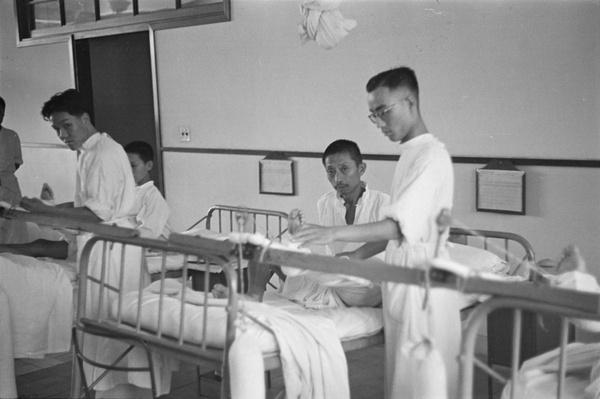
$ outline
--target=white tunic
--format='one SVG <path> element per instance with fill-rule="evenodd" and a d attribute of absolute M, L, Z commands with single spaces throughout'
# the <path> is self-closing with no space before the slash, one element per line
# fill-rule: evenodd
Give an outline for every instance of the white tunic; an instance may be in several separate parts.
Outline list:
<path fill-rule="evenodd" d="M 443 144 L 430 134 L 424 134 L 400 145 L 400 157 L 393 180 L 391 194 L 391 205 L 382 209 L 382 216 L 396 220 L 404 237 L 400 240 L 390 240 L 386 250 L 386 262 L 393 265 L 418 268 L 425 260 L 434 256 L 438 235 L 436 219 L 442 209 L 452 207 L 453 187 L 453 172 L 451 159 Z M 458 365 L 456 359 L 460 345 L 460 317 L 457 293 L 442 289 L 432 290 L 429 296 L 431 313 L 429 318 L 423 309 L 424 289 L 415 286 L 387 283 L 382 288 L 386 345 L 386 361 L 385 388 L 386 398 L 397 398 L 410 399 L 416 396 L 417 387 L 412 384 L 418 377 L 412 372 L 417 369 L 417 361 L 406 349 L 412 344 L 421 343 L 425 337 L 431 338 L 445 360 L 449 398 L 455 397 Z M 443 236 L 442 247 L 446 240 Z"/>
<path fill-rule="evenodd" d="M 389 204 L 390 200 L 389 195 L 375 190 L 371 190 L 365 185 L 365 191 L 356 204 L 355 217 L 354 224 L 362 224 L 374 222 L 380 220 L 380 208 Z M 319 224 L 325 226 L 343 226 L 347 224 L 345 219 L 346 211 L 343 198 L 335 191 L 333 191 L 323 195 L 317 202 L 317 207 L 319 220 Z M 345 252 L 353 251 L 360 247 L 364 243 L 348 242 L 338 242 L 327 244 L 330 256 Z"/>
<path fill-rule="evenodd" d="M 160 192 L 151 180 L 150 181 L 140 186 L 136 186 L 136 199 L 130 213 L 134 218 L 134 222 L 142 237 L 153 238 L 168 238 L 171 232 L 168 222 L 170 214 L 170 208 Z"/>
<path fill-rule="evenodd" d="M 303 275 L 288 277 L 282 289 L 282 296 L 311 308 L 358 306 L 366 307 L 379 305 L 381 301 L 380 289 L 378 284 L 362 279 L 351 279 L 337 275 L 317 272 L 310 272 Z M 355 213 L 355 224 L 362 224 L 380 221 L 380 209 L 384 206 L 389 204 L 389 195 L 375 190 L 371 190 L 365 185 L 365 191 L 357 203 Z M 319 223 L 324 226 L 346 226 L 344 200 L 334 191 L 323 195 L 317 203 Z M 335 242 L 328 245 L 328 254 L 332 256 L 344 252 L 353 251 L 364 243 Z"/>
<path fill-rule="evenodd" d="M 105 222 L 123 227 L 135 228 L 136 226 L 131 220 L 130 213 L 135 201 L 135 184 L 129 161 L 123 148 L 105 133 L 96 133 L 83 144 L 78 162 L 75 198 L 74 202 L 76 207 L 86 206 Z M 115 340 L 86 335 L 84 339 L 83 350 L 85 355 L 101 363 L 109 364 L 117 358 L 127 346 Z M 144 276 L 140 282 L 139 266 L 143 260 L 141 249 L 128 246 L 125 251 L 125 261 L 129 265 L 124 276 L 124 290 L 129 291 L 141 289 L 150 284 L 149 276 Z M 132 373 L 110 372 L 94 389 L 103 390 L 112 388 L 119 384 L 132 383 L 145 387 L 150 387 L 147 373 Z M 110 303 L 115 299 L 115 293 L 105 290 L 105 302 L 100 306 L 98 302 L 99 289 L 97 284 L 89 284 L 86 301 L 86 314 L 92 317 L 98 312 L 106 315 Z M 107 283 L 118 286 L 119 278 L 119 267 L 121 260 L 122 245 L 114 245 L 111 249 L 106 271 Z M 100 278 L 102 261 L 102 245 L 96 245 L 90 257 L 89 274 Z M 159 394 L 168 392 L 170 381 L 170 373 L 162 373 L 158 370 Z M 96 379 L 103 373 L 104 369 L 93 367 L 86 363 L 85 370 L 88 383 Z M 77 237 L 79 256 L 90 234 L 84 234 Z M 137 349 L 127 357 L 125 361 L 135 361 L 139 357 L 133 356 Z"/>

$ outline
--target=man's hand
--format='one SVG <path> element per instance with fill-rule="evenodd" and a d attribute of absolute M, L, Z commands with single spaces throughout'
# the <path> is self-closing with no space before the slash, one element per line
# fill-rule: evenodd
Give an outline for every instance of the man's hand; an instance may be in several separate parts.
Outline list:
<path fill-rule="evenodd" d="M 292 237 L 291 241 L 301 243 L 301 247 L 305 247 L 312 244 L 319 244 L 323 245 L 335 241 L 335 227 L 326 227 L 309 224 L 302 224 Z"/>

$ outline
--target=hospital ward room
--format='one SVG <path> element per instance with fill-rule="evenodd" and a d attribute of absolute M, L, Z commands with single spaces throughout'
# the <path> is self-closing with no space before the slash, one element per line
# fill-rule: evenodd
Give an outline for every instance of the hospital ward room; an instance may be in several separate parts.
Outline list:
<path fill-rule="evenodd" d="M 7 0 L 0 5 L 0 398 L 467 399 L 598 399 L 600 393 L 600 0 Z"/>

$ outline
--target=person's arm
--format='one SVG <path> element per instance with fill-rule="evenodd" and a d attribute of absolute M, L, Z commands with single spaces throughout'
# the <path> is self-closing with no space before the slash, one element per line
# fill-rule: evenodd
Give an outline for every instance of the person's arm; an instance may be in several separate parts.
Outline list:
<path fill-rule="evenodd" d="M 385 251 L 389 240 L 382 240 L 384 241 L 372 242 L 368 242 L 364 244 L 360 247 L 353 251 L 339 253 L 335 257 L 347 257 L 351 259 L 357 259 L 362 260 L 370 258 L 384 251 Z"/>
<path fill-rule="evenodd" d="M 91 222 L 100 222 L 102 221 L 96 214 L 86 207 L 73 207 L 51 206 L 45 204 L 40 200 L 36 198 L 30 198 L 24 197 L 21 201 L 20 205 L 25 209 L 31 212 L 37 212 L 52 216 L 60 217 L 75 218 Z"/>
<path fill-rule="evenodd" d="M 381 221 L 365 224 L 343 226 L 325 227 L 306 224 L 301 226 L 298 232 L 292 236 L 294 242 L 301 242 L 303 247 L 312 244 L 327 244 L 334 241 L 355 242 L 362 242 L 369 243 L 387 241 L 393 239 L 398 239 L 403 237 L 397 224 L 394 220 L 388 218 Z"/>
<path fill-rule="evenodd" d="M 66 259 L 68 255 L 69 244 L 65 241 L 57 241 L 42 239 L 38 239 L 32 242 L 16 244 L 0 244 L 0 252 L 3 252 L 34 257 L 47 257 L 57 259 Z"/>

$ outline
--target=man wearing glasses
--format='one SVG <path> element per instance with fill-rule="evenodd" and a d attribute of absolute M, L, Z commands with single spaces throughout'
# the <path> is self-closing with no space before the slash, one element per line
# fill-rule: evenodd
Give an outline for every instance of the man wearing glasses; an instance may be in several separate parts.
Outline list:
<path fill-rule="evenodd" d="M 441 211 L 452 207 L 453 193 L 453 170 L 450 156 L 444 145 L 429 133 L 420 113 L 418 83 L 414 72 L 408 67 L 400 67 L 378 74 L 370 79 L 366 87 L 371 120 L 390 141 L 399 143 L 401 156 L 397 165 L 391 188 L 391 205 L 381 209 L 382 220 L 374 223 L 331 227 L 304 225 L 294 236 L 295 240 L 304 244 L 325 244 L 335 241 L 368 242 L 354 252 L 355 257 L 364 259 L 370 255 L 370 249 L 378 247 L 382 241 L 387 241 L 386 263 L 407 267 L 420 267 L 436 254 L 438 246 L 442 249 L 440 256 L 445 256 L 446 233 L 439 237 L 436 220 Z M 425 289 L 415 286 L 385 282 L 382 286 L 386 349 L 385 370 L 385 398 L 441 397 L 455 398 L 457 394 L 458 369 L 457 358 L 461 340 L 458 294 L 444 289 L 431 289 L 428 295 L 428 310 L 424 312 Z M 434 353 L 432 343 L 441 354 L 445 368 L 445 376 L 423 366 Z"/>

